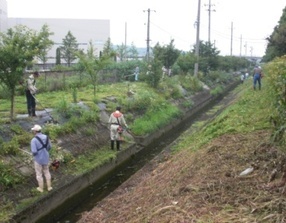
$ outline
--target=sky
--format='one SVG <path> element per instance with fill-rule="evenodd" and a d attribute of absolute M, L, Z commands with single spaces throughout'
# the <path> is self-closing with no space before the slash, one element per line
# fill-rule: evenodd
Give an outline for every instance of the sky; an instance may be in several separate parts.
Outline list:
<path fill-rule="evenodd" d="M 117 45 L 125 44 L 129 45 L 133 44 L 137 47 L 146 47 L 148 16 L 148 9 L 150 9 L 150 46 L 153 47 L 158 41 L 161 46 L 168 44 L 174 38 L 174 44 L 177 49 L 187 51 L 192 50 L 196 42 L 198 13 L 198 4 L 199 0 L 175 0 L 177 1 L 166 0 L 86 0 L 7 0 L 8 8 L 8 17 L 19 18 L 62 18 L 85 19 L 106 19 L 110 20 L 110 36 L 112 44 Z M 265 38 L 270 36 L 281 17 L 286 4 L 286 0 L 201 0 L 200 15 L 200 40 L 207 41 L 210 39 L 211 43 L 219 50 L 221 55 L 250 56 L 263 56 L 267 45 Z"/>

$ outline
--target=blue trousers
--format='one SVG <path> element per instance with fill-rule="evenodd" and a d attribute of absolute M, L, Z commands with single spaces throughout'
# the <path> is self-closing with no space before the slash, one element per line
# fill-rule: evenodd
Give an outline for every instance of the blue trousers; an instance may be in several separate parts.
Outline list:
<path fill-rule="evenodd" d="M 260 74 L 255 74 L 253 78 L 253 87 L 255 91 L 256 87 L 257 82 L 258 83 L 259 89 L 260 91 L 261 87 L 261 78 Z"/>

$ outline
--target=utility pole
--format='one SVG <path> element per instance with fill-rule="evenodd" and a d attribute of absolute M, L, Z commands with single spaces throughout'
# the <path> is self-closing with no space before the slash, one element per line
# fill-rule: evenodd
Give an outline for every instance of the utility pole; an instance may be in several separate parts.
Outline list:
<path fill-rule="evenodd" d="M 214 11 L 214 12 L 216 11 L 211 9 L 214 4 L 211 4 L 211 0 L 209 0 L 208 8 L 207 12 L 208 11 L 209 24 L 208 25 L 208 42 L 211 43 L 211 12 Z M 206 7 L 206 4 L 205 5 Z"/>
<path fill-rule="evenodd" d="M 196 47 L 195 51 L 196 61 L 194 68 L 194 76 L 198 76 L 199 56 L 199 50 L 200 40 L 199 36 L 200 32 L 200 12 L 201 4 L 201 0 L 198 0 L 198 7 L 197 22 L 197 26 L 196 43 Z"/>
<path fill-rule="evenodd" d="M 147 50 L 146 54 L 147 60 L 149 63 L 150 51 L 150 14 L 151 10 L 149 9 L 147 10 L 148 14 L 147 27 L 147 41 L 146 39 L 147 45 Z M 144 13 L 146 10 L 143 10 Z M 152 11 L 156 12 L 155 10 Z"/>

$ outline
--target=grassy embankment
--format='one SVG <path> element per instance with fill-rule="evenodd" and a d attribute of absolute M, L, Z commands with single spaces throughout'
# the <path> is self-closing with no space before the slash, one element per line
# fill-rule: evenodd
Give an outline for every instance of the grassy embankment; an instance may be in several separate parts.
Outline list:
<path fill-rule="evenodd" d="M 226 109 L 214 120 L 200 131 L 190 136 L 186 137 L 176 146 L 176 151 L 186 147 L 186 145 L 192 144 L 193 150 L 196 150 L 211 140 L 224 134 L 233 133 L 246 133 L 256 131 L 263 129 L 271 129 L 270 118 L 273 110 L 272 103 L 271 95 L 268 90 L 269 90 L 267 80 L 263 79 L 262 81 L 263 86 L 261 91 L 258 90 L 254 91 L 252 85 L 252 78 L 250 77 L 243 85 L 239 85 L 235 91 L 239 92 L 233 104 Z M 204 125 L 204 123 L 196 123 L 196 125 L 200 126 Z"/>

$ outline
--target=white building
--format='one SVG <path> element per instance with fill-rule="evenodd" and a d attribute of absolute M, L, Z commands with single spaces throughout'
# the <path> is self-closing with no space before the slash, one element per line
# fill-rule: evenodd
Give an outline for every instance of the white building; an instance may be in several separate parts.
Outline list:
<path fill-rule="evenodd" d="M 7 17 L 7 1 L 5 0 L 0 0 L 0 32 L 8 30 L 7 29 L 7 24 L 8 26 Z"/>
<path fill-rule="evenodd" d="M 54 19 L 46 18 L 7 18 L 7 0 L 0 0 L 0 32 L 5 32 L 7 28 L 11 28 L 17 25 L 24 25 L 33 30 L 40 31 L 43 25 L 47 24 L 49 28 L 50 32 L 55 33 L 49 37 L 55 43 L 48 55 L 49 59 L 48 63 L 55 64 L 56 50 L 62 43 L 69 30 L 76 39 L 80 49 L 86 50 L 88 44 L 91 40 L 96 49 L 96 52 L 99 56 L 99 52 L 102 51 L 104 45 L 110 36 L 110 20 L 82 19 L 62 19 L 52 18 Z"/>

